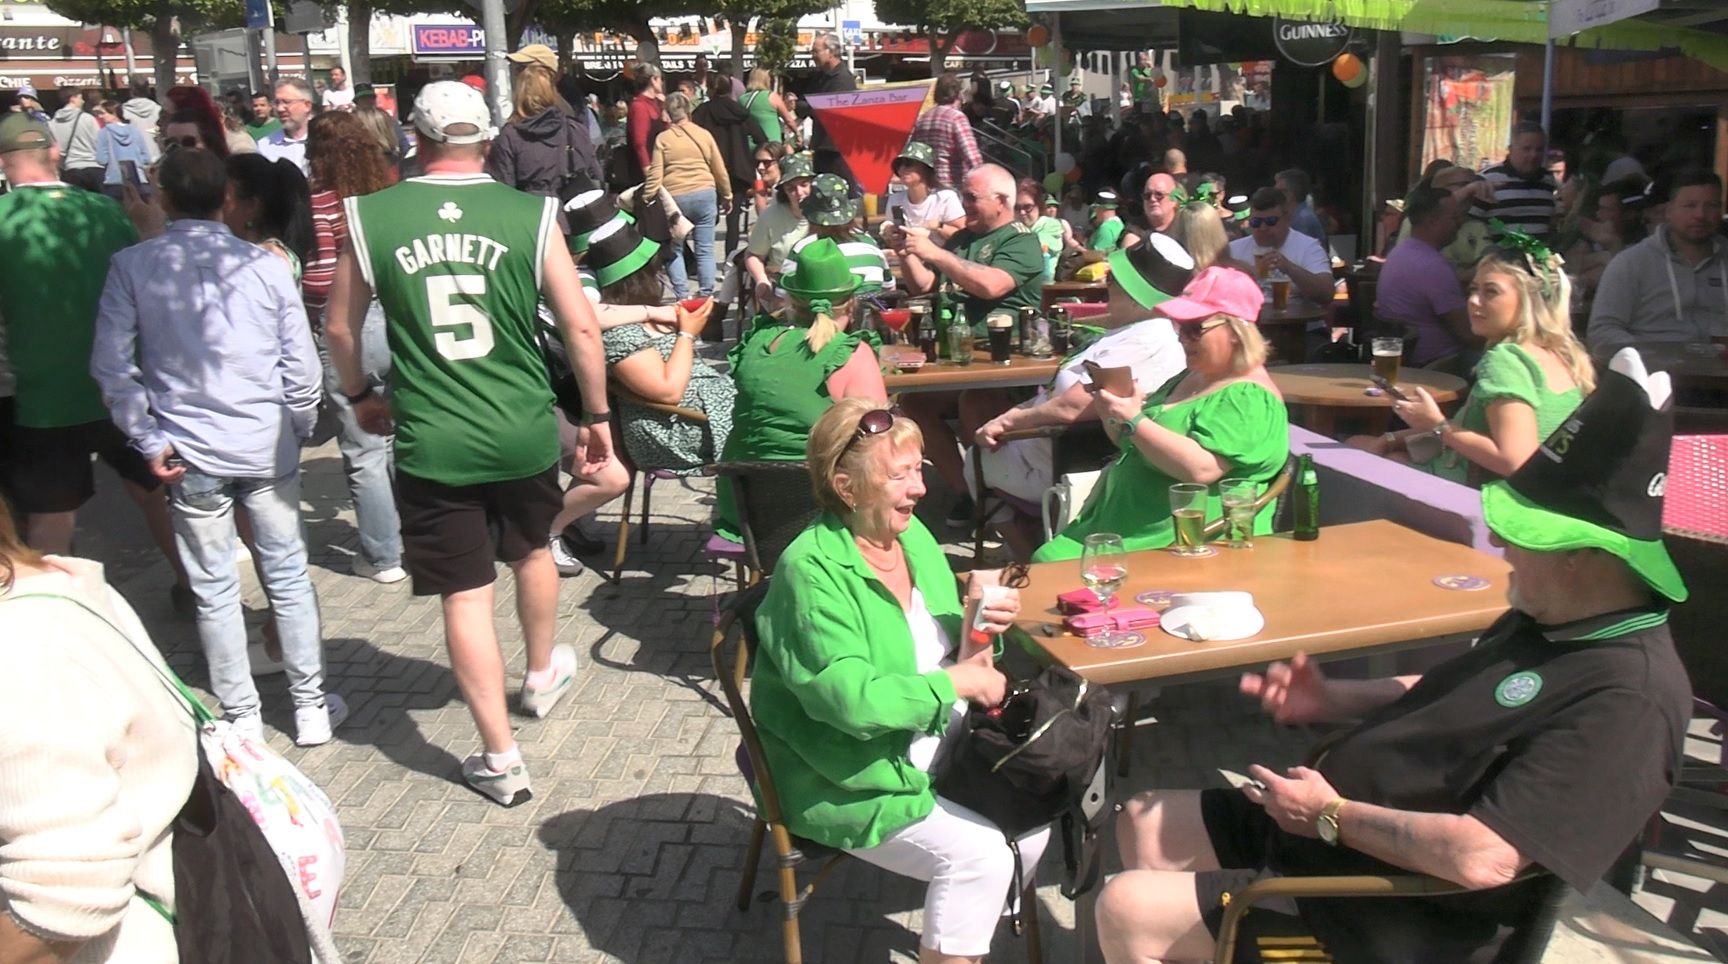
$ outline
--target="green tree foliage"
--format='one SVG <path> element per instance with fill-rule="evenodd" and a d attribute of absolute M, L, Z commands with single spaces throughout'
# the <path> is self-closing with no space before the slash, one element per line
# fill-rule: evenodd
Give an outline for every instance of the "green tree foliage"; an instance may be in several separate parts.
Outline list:
<path fill-rule="evenodd" d="M 932 48 L 931 64 L 932 76 L 940 76 L 945 70 L 946 59 L 960 35 L 969 30 L 1023 27 L 1029 23 L 1021 0 L 876 0 L 875 7 L 878 18 L 887 23 L 915 26 L 921 34 L 929 38 Z"/>
<path fill-rule="evenodd" d="M 101 24 L 149 31 L 152 39 L 155 81 L 158 91 L 174 85 L 177 55 L 183 38 L 202 31 L 240 26 L 244 24 L 243 0 L 48 0 L 49 9 L 62 16 L 88 24 Z"/>
<path fill-rule="evenodd" d="M 758 42 L 756 48 L 756 62 L 776 75 L 783 74 L 792 61 L 796 53 L 798 34 L 797 19 L 794 17 L 763 19 L 758 25 Z"/>

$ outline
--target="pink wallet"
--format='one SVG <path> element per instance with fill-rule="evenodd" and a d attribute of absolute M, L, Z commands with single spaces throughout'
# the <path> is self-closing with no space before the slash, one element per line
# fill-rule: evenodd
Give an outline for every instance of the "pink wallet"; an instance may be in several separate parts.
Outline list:
<path fill-rule="evenodd" d="M 1071 615 L 1095 612 L 1103 608 L 1096 595 L 1091 590 L 1082 588 L 1059 594 L 1057 598 L 1057 607 L 1059 612 L 1065 615 Z"/>
<path fill-rule="evenodd" d="M 1105 629 L 1123 631 L 1146 629 L 1159 626 L 1160 616 L 1157 611 L 1143 607 L 1129 607 L 1106 613 L 1101 611 L 1068 616 L 1065 622 L 1070 629 L 1082 634 Z"/>

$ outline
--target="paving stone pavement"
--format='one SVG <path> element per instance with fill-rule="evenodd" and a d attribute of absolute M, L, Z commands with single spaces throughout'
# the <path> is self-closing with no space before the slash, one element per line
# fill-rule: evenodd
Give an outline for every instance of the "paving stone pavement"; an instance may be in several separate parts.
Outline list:
<path fill-rule="evenodd" d="M 713 592 L 727 586 L 701 553 L 712 497 L 705 479 L 657 483 L 648 543 L 632 541 L 622 584 L 612 588 L 591 572 L 562 581 L 557 639 L 579 651 L 579 683 L 546 720 L 516 717 L 518 738 L 534 779 L 535 799 L 509 810 L 469 792 L 459 779 L 459 761 L 479 745 L 449 669 L 436 599 L 414 599 L 405 584 L 383 587 L 347 573 L 357 540 L 334 442 L 305 452 L 304 508 L 323 617 L 330 688 L 348 699 L 353 714 L 328 746 L 299 750 L 286 733 L 292 719 L 281 676 L 261 681 L 272 744 L 300 766 L 336 801 L 347 838 L 348 864 L 335 929 L 340 947 L 351 962 L 675 962 L 780 960 L 779 911 L 772 868 L 765 859 L 748 912 L 732 904 L 752 820 L 748 792 L 732 760 L 737 738 L 708 662 Z M 1270 726 L 1225 683 L 1173 687 L 1149 705 L 1157 724 L 1137 729 L 1131 788 L 1222 786 L 1216 767 L 1242 772 L 1253 761 L 1278 766 L 1296 762 L 1314 734 Z M 915 961 L 923 886 L 853 860 L 821 887 L 802 915 L 806 960 L 815 962 Z M 169 610 L 167 566 L 135 545 L 118 548 L 110 573 L 189 684 L 208 692 L 193 626 Z M 1046 962 L 1078 961 L 1073 905 L 1059 896 L 1055 858 L 1044 861 L 1039 892 Z M 1721 927 L 1721 896 L 1658 883 L 1663 913 L 1684 929 Z M 514 624 L 511 578 L 501 571 L 496 608 L 512 689 L 520 684 L 523 645 Z M 134 524 L 124 510 L 80 530 L 86 553 L 103 559 L 104 528 Z M 1024 945 L 1003 928 L 992 961 L 1026 961 Z M 256 630 L 264 599 L 248 573 L 247 601 Z M 946 505 L 933 501 L 926 508 L 935 532 Z M 956 543 L 949 552 L 959 566 L 970 560 Z M 602 512 L 608 540 L 618 517 Z"/>

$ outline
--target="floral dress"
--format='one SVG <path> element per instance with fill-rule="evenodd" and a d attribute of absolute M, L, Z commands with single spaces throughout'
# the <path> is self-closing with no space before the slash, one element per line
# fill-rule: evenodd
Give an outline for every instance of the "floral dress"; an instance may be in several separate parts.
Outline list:
<path fill-rule="evenodd" d="M 717 460 L 731 432 L 735 389 L 732 381 L 698 358 L 693 362 L 689 381 L 678 406 L 706 413 L 706 424 L 624 402 L 621 408 L 622 444 L 632 463 L 639 469 L 671 471 L 685 475 Z M 639 324 L 619 326 L 602 333 L 608 368 L 647 347 L 657 349 L 663 361 L 669 358 L 677 341 L 676 332 L 660 332 Z"/>

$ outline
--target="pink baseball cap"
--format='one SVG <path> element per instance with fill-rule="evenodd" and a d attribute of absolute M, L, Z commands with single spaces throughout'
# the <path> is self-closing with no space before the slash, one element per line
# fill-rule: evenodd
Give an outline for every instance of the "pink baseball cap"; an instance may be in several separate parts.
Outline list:
<path fill-rule="evenodd" d="M 1155 308 L 1159 314 L 1178 322 L 1203 320 L 1217 314 L 1224 314 L 1252 322 L 1256 321 L 1264 302 L 1264 296 L 1256 280 L 1244 271 L 1231 267 L 1213 265 L 1195 275 L 1180 296 L 1164 302 Z"/>

